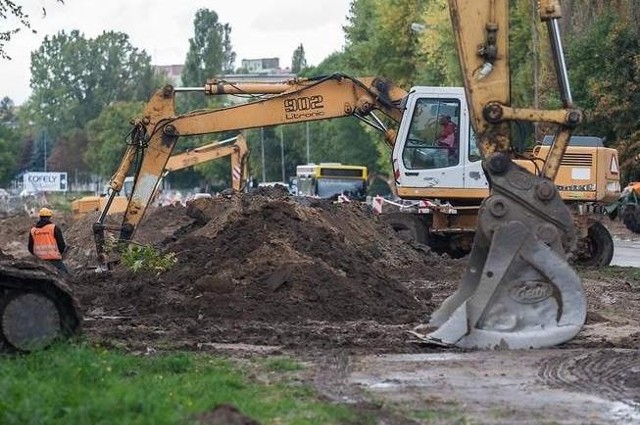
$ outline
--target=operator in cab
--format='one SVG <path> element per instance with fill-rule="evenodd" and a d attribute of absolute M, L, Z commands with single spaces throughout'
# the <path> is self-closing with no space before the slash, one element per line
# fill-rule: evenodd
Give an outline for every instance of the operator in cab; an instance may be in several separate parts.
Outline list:
<path fill-rule="evenodd" d="M 436 141 L 436 142 L 439 147 L 448 148 L 448 153 L 449 165 L 455 165 L 457 162 L 457 150 L 455 134 L 456 136 L 456 125 L 452 121 L 450 115 L 444 115 L 438 120 L 441 127 L 441 131 Z"/>
<path fill-rule="evenodd" d="M 39 214 L 39 220 L 31 229 L 28 242 L 28 249 L 31 254 L 51 264 L 64 273 L 69 273 L 62 259 L 62 255 L 65 251 L 66 245 L 61 229 L 52 222 L 53 211 L 45 207 L 40 209 Z"/>
<path fill-rule="evenodd" d="M 444 115 L 440 118 L 439 123 L 442 128 L 440 133 L 437 139 L 437 145 L 443 147 L 454 148 L 456 126 L 452 121 L 450 115 Z"/>

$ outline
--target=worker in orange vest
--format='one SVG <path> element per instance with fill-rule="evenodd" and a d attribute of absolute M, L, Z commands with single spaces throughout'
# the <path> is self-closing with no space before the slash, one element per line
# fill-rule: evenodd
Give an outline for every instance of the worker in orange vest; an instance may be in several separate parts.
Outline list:
<path fill-rule="evenodd" d="M 66 248 L 66 246 L 61 229 L 50 221 L 53 213 L 50 209 L 45 207 L 40 209 L 39 214 L 39 220 L 31 230 L 29 235 L 28 248 L 29 252 L 41 259 L 48 262 L 64 273 L 69 273 L 62 259 L 62 255 Z"/>

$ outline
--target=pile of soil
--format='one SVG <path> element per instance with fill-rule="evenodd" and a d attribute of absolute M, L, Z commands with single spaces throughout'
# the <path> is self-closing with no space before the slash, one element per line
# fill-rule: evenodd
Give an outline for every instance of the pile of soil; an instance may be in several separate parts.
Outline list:
<path fill-rule="evenodd" d="M 135 345 L 202 347 L 223 343 L 245 343 L 286 347 L 329 346 L 386 348 L 390 335 L 394 343 L 406 339 L 402 331 L 423 322 L 444 295 L 433 296 L 434 291 L 449 294 L 454 288 L 447 283 L 434 285 L 444 274 L 455 275 L 463 272 L 463 263 L 433 253 L 425 246 L 408 244 L 366 206 L 358 203 L 336 203 L 320 200 L 298 201 L 276 188 L 262 188 L 257 192 L 194 200 L 187 208 L 176 205 L 151 210 L 140 225 L 134 238 L 138 243 L 151 244 L 164 253 L 175 253 L 178 262 L 165 273 L 137 272 L 119 266 L 110 272 L 98 273 L 83 268 L 95 263 L 94 244 L 90 228 L 96 217 L 87 216 L 68 227 L 65 234 L 72 248 L 66 261 L 76 268 L 73 287 L 88 320 L 85 327 L 93 338 Z M 121 216 L 110 218 L 117 223 Z"/>
<path fill-rule="evenodd" d="M 268 349 L 337 349 L 356 352 L 396 352 L 425 350 L 407 342 L 406 331 L 423 322 L 457 286 L 466 266 L 466 259 L 455 260 L 433 253 L 426 247 L 403 240 L 368 207 L 361 204 L 295 199 L 277 188 L 262 188 L 256 192 L 195 200 L 187 207 L 173 205 L 151 209 L 139 225 L 134 239 L 137 243 L 154 245 L 161 253 L 175 253 L 178 262 L 166 272 L 134 272 L 122 266 L 107 272 L 96 273 L 95 245 L 91 228 L 98 215 L 90 214 L 78 220 L 55 216 L 54 221 L 62 228 L 70 248 L 65 260 L 74 273 L 69 282 L 83 310 L 85 335 L 92 340 L 139 350 L 173 348 L 219 350 L 255 344 Z M 584 331 L 569 345 L 578 346 L 624 347 L 637 346 L 640 328 L 634 313 L 640 306 L 636 282 L 597 270 L 586 273 L 584 281 L 589 303 L 589 317 Z M 34 218 L 23 215 L 6 218 L 0 228 L 0 239 L 6 252 L 18 257 L 26 255 L 26 239 Z M 123 217 L 116 215 L 108 219 L 108 224 L 117 226 Z"/>

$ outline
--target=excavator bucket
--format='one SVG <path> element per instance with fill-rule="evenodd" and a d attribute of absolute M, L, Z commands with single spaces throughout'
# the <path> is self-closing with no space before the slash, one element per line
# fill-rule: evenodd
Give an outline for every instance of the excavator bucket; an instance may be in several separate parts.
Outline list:
<path fill-rule="evenodd" d="M 586 318 L 586 301 L 579 277 L 567 262 L 565 253 L 575 244 L 575 236 L 570 213 L 559 196 L 554 184 L 547 179 L 532 174 L 515 164 L 504 154 L 493 154 L 487 161 L 485 168 L 492 175 L 492 193 L 482 204 L 479 214 L 477 230 L 468 266 L 461 285 L 430 318 L 429 326 L 437 328 L 427 335 L 416 331 L 410 332 L 421 341 L 440 345 L 479 349 L 518 349 L 539 348 L 557 345 L 572 339 L 581 329 Z"/>

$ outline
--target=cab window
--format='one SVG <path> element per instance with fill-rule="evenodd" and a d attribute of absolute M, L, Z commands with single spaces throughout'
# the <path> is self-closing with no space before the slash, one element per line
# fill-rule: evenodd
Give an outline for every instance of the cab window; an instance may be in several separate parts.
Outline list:
<path fill-rule="evenodd" d="M 460 120 L 460 102 L 456 99 L 444 99 L 420 98 L 416 102 L 411 121 L 408 136 L 402 154 L 403 165 L 408 169 L 432 169 L 449 167 L 459 164 L 459 134 L 458 127 Z"/>
<path fill-rule="evenodd" d="M 476 162 L 481 160 L 482 156 L 479 148 L 477 142 L 477 137 L 475 132 L 471 126 L 469 126 L 469 139 L 468 159 L 472 162 Z"/>

